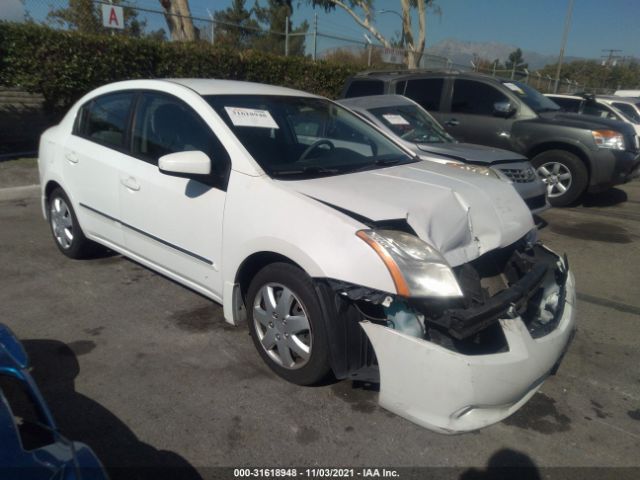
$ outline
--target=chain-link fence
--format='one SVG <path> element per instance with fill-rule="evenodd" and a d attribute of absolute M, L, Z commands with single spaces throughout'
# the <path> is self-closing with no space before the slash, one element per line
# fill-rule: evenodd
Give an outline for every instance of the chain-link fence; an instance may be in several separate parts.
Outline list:
<path fill-rule="evenodd" d="M 555 79 L 548 75 L 517 68 L 508 69 L 497 68 L 497 64 L 489 65 L 457 65 L 447 57 L 423 54 L 417 58 L 413 52 L 400 48 L 388 48 L 373 42 L 364 30 L 355 25 L 349 27 L 335 25 L 326 19 L 318 19 L 317 15 L 310 21 L 293 28 L 288 17 L 282 21 L 284 31 L 270 30 L 261 23 L 247 16 L 239 18 L 238 22 L 229 21 L 229 16 L 199 6 L 189 5 L 188 0 L 23 0 L 26 20 L 45 24 L 55 28 L 76 30 L 92 34 L 123 35 L 148 38 L 160 41 L 199 41 L 236 49 L 257 49 L 280 55 L 300 56 L 362 66 L 363 69 L 407 69 L 408 58 L 412 55 L 416 67 L 424 69 L 474 71 L 490 75 L 520 80 L 543 92 L 573 93 L 585 91 L 596 93 L 612 93 L 613 89 L 591 87 L 566 78 L 560 79 L 556 88 Z"/>

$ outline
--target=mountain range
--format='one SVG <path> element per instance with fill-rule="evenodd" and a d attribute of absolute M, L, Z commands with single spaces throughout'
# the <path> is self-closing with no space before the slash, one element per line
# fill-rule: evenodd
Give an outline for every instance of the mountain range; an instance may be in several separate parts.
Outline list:
<path fill-rule="evenodd" d="M 463 41 L 455 39 L 445 39 L 424 50 L 426 54 L 448 57 L 455 64 L 462 66 L 468 67 L 475 55 L 490 61 L 498 59 L 503 63 L 507 60 L 509 54 L 518 48 L 518 46 L 494 42 L 477 42 Z M 558 54 L 543 54 L 536 52 L 527 50 L 523 50 L 523 57 L 526 64 L 527 62 L 531 71 L 542 68 L 547 65 L 556 63 L 558 58 Z M 564 62 L 581 59 L 580 57 L 564 56 Z"/>

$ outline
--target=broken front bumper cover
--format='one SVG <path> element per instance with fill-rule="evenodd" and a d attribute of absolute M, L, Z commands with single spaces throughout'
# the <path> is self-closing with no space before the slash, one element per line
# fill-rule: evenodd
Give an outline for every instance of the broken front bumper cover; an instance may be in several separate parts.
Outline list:
<path fill-rule="evenodd" d="M 547 376 L 553 372 L 566 350 L 575 330 L 575 289 L 573 275 L 569 272 L 565 286 L 564 306 L 556 328 L 545 336 L 533 338 L 520 316 L 498 320 L 508 344 L 508 351 L 483 355 L 467 355 L 455 352 L 425 340 L 365 320 L 360 323 L 372 344 L 377 358 L 380 377 L 379 403 L 384 408 L 421 426 L 444 433 L 455 433 L 475 430 L 499 422 L 519 409 L 537 390 Z"/>

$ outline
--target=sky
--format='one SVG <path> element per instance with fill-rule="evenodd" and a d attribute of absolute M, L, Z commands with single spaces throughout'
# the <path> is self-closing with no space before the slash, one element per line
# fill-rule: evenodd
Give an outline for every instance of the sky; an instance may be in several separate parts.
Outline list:
<path fill-rule="evenodd" d="M 452 38 L 463 41 L 502 43 L 545 54 L 557 54 L 560 48 L 566 12 L 569 0 L 436 0 L 443 13 L 439 16 L 429 12 L 427 23 L 427 47 L 445 39 Z M 598 59 L 603 53 L 602 49 L 621 49 L 623 54 L 640 58 L 640 0 L 575 0 L 570 30 L 565 55 Z M 318 31 L 329 34 L 349 37 L 364 42 L 363 31 L 342 9 L 327 14 L 321 9 L 312 9 L 305 0 L 300 0 L 293 16 L 294 25 L 306 20 L 313 25 L 314 13 L 318 13 Z M 374 23 L 385 36 L 392 37 L 401 31 L 400 18 L 392 13 L 377 13 Z M 207 10 L 214 12 L 228 7 L 232 0 L 190 0 L 192 15 L 208 17 Z M 46 13 L 47 5 L 61 3 L 66 0 L 26 0 L 26 7 L 36 19 Z M 0 19 L 15 16 L 20 0 L 0 0 Z M 373 0 L 377 10 L 401 10 L 400 0 Z M 154 9 L 159 9 L 159 0 L 127 0 L 131 3 Z M 341 42 L 319 39 L 318 50 L 328 48 Z M 150 26 L 156 28 L 163 26 L 161 16 L 157 15 Z M 252 6 L 256 0 L 247 0 L 247 7 Z"/>

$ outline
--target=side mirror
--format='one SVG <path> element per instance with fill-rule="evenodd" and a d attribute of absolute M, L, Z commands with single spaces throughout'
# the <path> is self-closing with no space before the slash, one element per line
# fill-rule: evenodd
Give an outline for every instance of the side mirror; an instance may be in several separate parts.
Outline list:
<path fill-rule="evenodd" d="M 507 101 L 503 102 L 495 102 L 493 105 L 494 115 L 502 117 L 507 118 L 511 116 L 516 112 L 516 109 L 510 102 Z"/>
<path fill-rule="evenodd" d="M 8 354 L 10 359 L 20 368 L 24 369 L 28 367 L 29 361 L 28 356 L 23 346 L 7 325 L 0 324 L 0 359 L 2 358 L 2 354 L 4 353 Z"/>
<path fill-rule="evenodd" d="M 211 174 L 211 160 L 204 152 L 198 151 L 184 151 L 165 155 L 159 158 L 158 167 L 161 172 L 170 175 L 178 176 L 207 175 Z"/>

